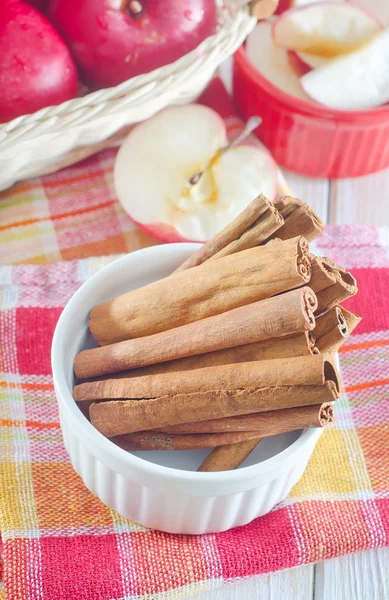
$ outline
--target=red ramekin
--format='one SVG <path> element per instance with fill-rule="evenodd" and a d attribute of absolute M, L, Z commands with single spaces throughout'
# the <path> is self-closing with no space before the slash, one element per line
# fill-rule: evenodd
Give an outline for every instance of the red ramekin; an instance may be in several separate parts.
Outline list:
<path fill-rule="evenodd" d="M 262 116 L 262 124 L 257 128 L 256 133 L 272 153 L 276 161 L 283 167 L 309 176 L 331 178 L 357 177 L 369 174 L 389 167 L 389 105 L 362 111 L 343 111 L 331 109 L 290 96 L 272 84 L 259 73 L 249 60 L 242 45 L 234 55 L 233 87 L 234 100 L 241 114 L 246 120 L 253 115 Z"/>

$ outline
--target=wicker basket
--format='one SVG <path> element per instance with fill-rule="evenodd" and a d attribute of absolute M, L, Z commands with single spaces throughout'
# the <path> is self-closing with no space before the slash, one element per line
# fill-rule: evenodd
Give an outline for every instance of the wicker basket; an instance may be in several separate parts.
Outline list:
<path fill-rule="evenodd" d="M 133 123 L 146 119 L 169 104 L 187 102 L 195 99 L 208 83 L 218 65 L 238 48 L 256 24 L 256 19 L 249 15 L 247 8 L 241 8 L 232 19 L 228 19 L 217 33 L 207 39 L 195 50 L 173 63 L 146 74 L 135 77 L 114 88 L 100 90 L 57 106 L 45 108 L 33 114 L 19 117 L 0 126 L 0 190 L 5 189 L 17 181 L 34 176 L 42 175 L 74 163 L 106 147 L 117 144 Z"/>

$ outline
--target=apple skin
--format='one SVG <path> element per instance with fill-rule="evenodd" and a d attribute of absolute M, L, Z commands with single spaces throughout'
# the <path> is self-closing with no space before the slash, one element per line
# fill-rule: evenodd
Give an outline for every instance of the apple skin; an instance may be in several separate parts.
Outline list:
<path fill-rule="evenodd" d="M 25 0 L 27 3 L 33 6 L 39 10 L 40 12 L 45 13 L 48 3 L 49 0 Z"/>
<path fill-rule="evenodd" d="M 77 71 L 66 45 L 51 24 L 38 10 L 26 3 L 18 0 L 3 0 L 0 11 L 0 122 L 5 122 L 24 114 L 28 114 L 51 105 L 57 105 L 76 96 L 78 88 Z"/>
<path fill-rule="evenodd" d="M 303 6 L 309 4 L 311 4 L 322 1 L 324 0 L 280 0 L 277 9 L 275 13 L 277 15 L 279 15 L 288 10 L 295 7 L 299 6 Z M 336 0 L 334 1 L 340 2 L 349 1 L 347 0 Z"/>
<path fill-rule="evenodd" d="M 308 64 L 304 62 L 296 52 L 292 50 L 287 50 L 288 60 L 291 66 L 298 77 L 301 77 L 313 69 L 308 65 Z"/>
<path fill-rule="evenodd" d="M 275 10 L 275 15 L 279 15 L 288 10 L 288 9 L 293 7 L 293 0 L 279 0 L 279 2 L 276 12 Z"/>
<path fill-rule="evenodd" d="M 120 9 L 121 0 L 51 0 L 47 14 L 67 43 L 80 70 L 83 81 L 94 89 L 115 86 L 134 76 L 145 73 L 172 62 L 194 49 L 206 38 L 215 32 L 217 21 L 216 5 L 214 0 L 169 0 L 160 1 L 152 0 L 141 0 L 142 12 L 137 16 L 132 16 L 128 8 Z"/>

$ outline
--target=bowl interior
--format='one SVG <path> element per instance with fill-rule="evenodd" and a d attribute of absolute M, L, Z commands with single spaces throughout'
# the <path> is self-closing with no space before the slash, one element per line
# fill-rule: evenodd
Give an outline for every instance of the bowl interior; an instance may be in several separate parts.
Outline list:
<path fill-rule="evenodd" d="M 57 369 L 62 370 L 62 379 L 65 383 L 62 395 L 66 402 L 73 403 L 72 392 L 75 381 L 73 370 L 73 364 L 76 354 L 83 349 L 95 347 L 96 343 L 88 330 L 87 322 L 89 312 L 94 305 L 106 301 L 126 292 L 167 276 L 197 249 L 198 244 L 173 244 L 149 248 L 127 255 L 105 267 L 89 279 L 75 294 L 66 308 L 61 318 L 66 325 L 63 329 L 54 349 L 53 360 L 54 373 Z M 189 471 L 195 471 L 210 451 L 210 449 L 187 451 L 167 451 L 135 452 L 131 453 L 146 461 L 167 467 Z M 273 436 L 264 439 L 243 463 L 240 468 L 260 463 L 275 456 L 289 447 L 300 437 L 302 430 Z M 87 419 L 78 408 L 81 419 Z"/>

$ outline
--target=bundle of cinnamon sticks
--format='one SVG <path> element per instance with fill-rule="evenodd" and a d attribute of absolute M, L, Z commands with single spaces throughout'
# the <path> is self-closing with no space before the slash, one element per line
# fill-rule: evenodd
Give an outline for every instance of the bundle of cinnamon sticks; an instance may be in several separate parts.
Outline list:
<path fill-rule="evenodd" d="M 103 434 L 126 450 L 174 450 L 214 448 L 198 470 L 205 471 L 231 470 L 240 465 L 263 437 L 307 427 L 323 427 L 333 420 L 333 402 L 341 395 L 341 382 L 332 357 L 361 320 L 338 304 L 357 292 L 356 281 L 350 273 L 327 258 L 315 256 L 309 252 L 309 242 L 319 236 L 325 226 L 308 206 L 296 198 L 283 197 L 272 203 L 260 194 L 234 221 L 197 251 L 170 276 L 95 307 L 89 315 L 89 327 L 99 346 L 79 353 L 73 366 L 78 382 L 74 389 L 74 397 L 82 410 L 88 409 L 91 422 Z"/>

